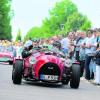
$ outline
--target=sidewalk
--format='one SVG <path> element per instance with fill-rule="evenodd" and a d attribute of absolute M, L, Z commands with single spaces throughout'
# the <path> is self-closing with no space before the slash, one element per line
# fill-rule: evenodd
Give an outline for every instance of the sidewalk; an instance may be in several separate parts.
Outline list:
<path fill-rule="evenodd" d="M 96 82 L 93 80 L 86 80 L 85 77 L 81 77 L 80 80 L 86 83 L 91 84 L 95 86 L 100 87 L 100 83 L 99 85 L 94 83 Z"/>

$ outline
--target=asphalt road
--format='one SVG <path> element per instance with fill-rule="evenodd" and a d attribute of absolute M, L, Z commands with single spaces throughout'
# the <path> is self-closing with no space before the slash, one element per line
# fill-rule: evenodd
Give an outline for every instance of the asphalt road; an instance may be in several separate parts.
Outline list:
<path fill-rule="evenodd" d="M 100 86 L 94 86 L 94 85 L 87 82 L 88 81 L 81 80 L 80 86 L 79 89 L 71 89 L 69 85 L 65 86 L 57 85 L 50 86 L 52 85 L 46 85 L 42 83 L 35 83 L 22 81 L 24 82 L 20 85 L 15 85 L 12 83 L 11 76 L 12 66 L 4 64 L 0 64 L 0 100 L 100 100 Z"/>

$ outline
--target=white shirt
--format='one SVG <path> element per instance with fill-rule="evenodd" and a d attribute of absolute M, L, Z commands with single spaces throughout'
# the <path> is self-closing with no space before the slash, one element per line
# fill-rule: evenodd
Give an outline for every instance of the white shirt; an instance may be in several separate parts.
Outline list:
<path fill-rule="evenodd" d="M 68 48 L 70 41 L 68 38 L 65 38 L 61 40 L 61 48 L 65 49 L 69 49 Z"/>
<path fill-rule="evenodd" d="M 92 39 L 94 38 L 90 37 L 92 38 L 89 38 L 88 37 L 84 40 L 86 44 L 86 46 L 92 45 Z M 89 48 L 85 48 L 85 54 L 93 53 L 92 52 L 92 51 L 91 47 Z"/>

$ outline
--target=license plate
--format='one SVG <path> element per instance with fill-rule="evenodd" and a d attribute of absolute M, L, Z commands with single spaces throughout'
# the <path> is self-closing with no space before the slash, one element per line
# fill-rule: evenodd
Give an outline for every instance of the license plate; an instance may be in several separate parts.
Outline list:
<path fill-rule="evenodd" d="M 43 80 L 48 80 L 55 81 L 56 80 L 57 81 L 58 80 L 58 76 L 54 75 L 40 75 L 40 79 Z"/>

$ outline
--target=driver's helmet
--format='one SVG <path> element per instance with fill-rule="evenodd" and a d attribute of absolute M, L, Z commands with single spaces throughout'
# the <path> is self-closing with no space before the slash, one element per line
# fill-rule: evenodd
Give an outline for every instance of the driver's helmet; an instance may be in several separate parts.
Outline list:
<path fill-rule="evenodd" d="M 30 40 L 26 41 L 26 43 L 24 45 L 25 48 L 30 49 L 28 48 L 32 47 L 32 42 L 33 41 Z"/>

